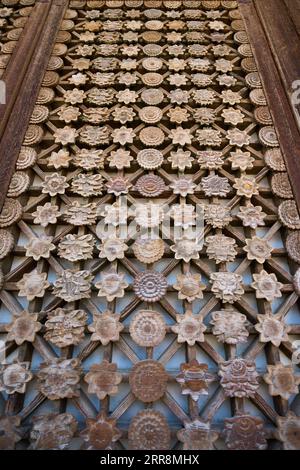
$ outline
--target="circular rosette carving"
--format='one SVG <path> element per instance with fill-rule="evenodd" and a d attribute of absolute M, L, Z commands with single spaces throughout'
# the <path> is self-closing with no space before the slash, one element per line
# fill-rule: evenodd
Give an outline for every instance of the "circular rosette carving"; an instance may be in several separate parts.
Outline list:
<path fill-rule="evenodd" d="M 154 124 L 158 122 L 162 119 L 163 114 L 160 108 L 159 108 L 155 106 L 149 106 L 142 108 L 139 112 L 139 116 L 142 121 L 148 124 Z"/>
<path fill-rule="evenodd" d="M 225 419 L 224 423 L 225 427 L 224 432 L 225 442 L 229 450 L 265 450 L 267 447 L 266 435 L 263 422 L 260 418 L 244 414 L 239 414 L 232 418 Z"/>
<path fill-rule="evenodd" d="M 273 122 L 271 114 L 269 108 L 266 106 L 260 106 L 255 109 L 254 115 L 259 124 L 261 124 L 265 126 L 271 125 Z"/>
<path fill-rule="evenodd" d="M 293 197 L 293 193 L 289 179 L 288 174 L 284 172 L 281 173 L 278 173 L 273 175 L 271 181 L 271 185 L 273 193 L 281 198 L 286 199 L 292 199 Z"/>
<path fill-rule="evenodd" d="M 0 260 L 6 257 L 12 250 L 14 246 L 14 238 L 11 232 L 7 231 L 9 230 L 0 229 Z"/>
<path fill-rule="evenodd" d="M 295 230 L 299 230 L 300 228 L 300 219 L 296 204 L 294 201 L 290 200 L 281 203 L 278 209 L 278 212 L 279 218 L 283 225 L 288 228 Z"/>
<path fill-rule="evenodd" d="M 163 298 L 166 294 L 168 285 L 165 277 L 160 273 L 151 271 L 147 271 L 138 274 L 135 279 L 133 284 L 133 288 L 136 295 L 140 300 L 147 302 L 156 302 Z"/>
<path fill-rule="evenodd" d="M 163 155 L 159 150 L 148 148 L 150 149 L 145 149 L 140 151 L 137 155 L 137 161 L 142 168 L 149 170 L 155 169 L 160 167 L 164 160 Z"/>
<path fill-rule="evenodd" d="M 150 147 L 155 147 L 160 145 L 164 142 L 165 136 L 164 132 L 158 127 L 150 126 L 151 127 L 146 127 L 141 130 L 139 136 L 140 139 L 143 144 Z"/>
<path fill-rule="evenodd" d="M 35 163 L 37 159 L 37 153 L 33 148 L 23 146 L 25 147 L 21 147 L 21 148 L 18 159 L 16 165 L 16 169 L 19 170 L 23 170 L 32 167 Z"/>
<path fill-rule="evenodd" d="M 275 171 L 285 171 L 286 169 L 282 154 L 279 148 L 273 148 L 275 149 L 270 149 L 264 154 L 265 162 L 269 168 Z"/>
<path fill-rule="evenodd" d="M 160 104 L 163 100 L 164 98 L 164 94 L 162 90 L 160 89 L 152 88 L 154 89 L 147 89 L 141 92 L 141 99 L 147 104 L 151 106 Z"/>
<path fill-rule="evenodd" d="M 161 59 L 154 57 L 149 57 L 145 59 L 143 59 L 142 64 L 145 70 L 152 72 L 155 72 L 159 70 L 163 67 L 163 62 Z"/>
<path fill-rule="evenodd" d="M 258 374 L 256 370 L 254 362 L 240 358 L 235 358 L 221 364 L 220 365 L 219 374 L 221 378 L 220 382 L 225 391 L 225 395 L 229 397 L 249 397 L 254 395 L 259 386 L 258 379 Z"/>
<path fill-rule="evenodd" d="M 144 238 L 138 238 L 133 245 L 133 251 L 136 258 L 143 263 L 150 264 L 155 262 L 162 258 L 164 254 L 164 242 L 162 239 Z"/>
<path fill-rule="evenodd" d="M 150 86 L 154 87 L 158 86 L 163 82 L 164 78 L 161 74 L 153 72 L 148 72 L 150 73 L 143 74 L 141 77 L 142 81 L 146 86 Z"/>
<path fill-rule="evenodd" d="M 267 126 L 262 128 L 261 128 L 259 132 L 259 138 L 263 145 L 265 145 L 269 147 L 277 147 L 279 144 L 275 128 L 271 126 Z"/>
<path fill-rule="evenodd" d="M 145 403 L 153 402 L 159 400 L 164 395 L 167 386 L 168 376 L 162 364 L 157 361 L 151 360 L 145 360 L 135 364 L 129 376 L 129 383 L 133 394 L 140 400 Z"/>
<path fill-rule="evenodd" d="M 11 179 L 7 194 L 8 197 L 17 197 L 22 194 L 29 188 L 30 182 L 30 178 L 28 174 L 22 171 L 19 171 L 15 172 Z"/>
<path fill-rule="evenodd" d="M 155 311 L 151 310 L 140 310 L 134 317 L 131 322 L 129 330 L 132 338 L 138 345 L 145 347 L 154 347 L 160 344 L 164 340 L 166 332 L 166 325 L 164 320 L 161 314 Z"/>
<path fill-rule="evenodd" d="M 139 412 L 131 421 L 128 432 L 129 448 L 136 450 L 158 450 L 169 449 L 171 436 L 170 435 L 170 430 L 166 418 L 159 412 L 151 409 L 147 409 Z"/>
<path fill-rule="evenodd" d="M 23 210 L 22 206 L 18 200 L 9 198 L 6 198 L 1 212 L 0 215 L 0 228 L 4 228 L 12 225 L 16 222 L 20 220 L 22 216 Z"/>
<path fill-rule="evenodd" d="M 167 188 L 162 178 L 156 175 L 152 175 L 148 174 L 150 175 L 145 175 L 138 179 L 138 180 L 135 185 L 135 188 L 142 196 L 150 198 L 151 197 L 156 197 L 162 194 Z"/>
<path fill-rule="evenodd" d="M 297 263 L 300 264 L 300 231 L 293 231 L 288 234 L 286 241 L 286 247 L 289 257 Z"/>

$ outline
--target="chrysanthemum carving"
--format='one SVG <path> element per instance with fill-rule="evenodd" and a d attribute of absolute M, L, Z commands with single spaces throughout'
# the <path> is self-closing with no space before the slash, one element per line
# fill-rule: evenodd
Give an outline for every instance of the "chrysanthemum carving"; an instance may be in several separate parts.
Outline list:
<path fill-rule="evenodd" d="M 183 442 L 183 450 L 215 450 L 214 443 L 218 438 L 218 433 L 212 430 L 209 422 L 202 421 L 202 420 L 198 418 L 192 421 L 184 423 L 184 428 L 177 432 L 177 437 L 179 441 Z"/>
<path fill-rule="evenodd" d="M 267 448 L 266 433 L 264 429 L 264 424 L 262 419 L 250 415 L 244 414 L 240 412 L 232 418 L 228 418 L 224 420 L 225 427 L 224 432 L 225 441 L 226 445 L 229 450 L 264 450 Z"/>
<path fill-rule="evenodd" d="M 192 302 L 197 299 L 203 299 L 203 292 L 206 286 L 201 283 L 201 274 L 192 274 L 190 271 L 185 274 L 181 274 L 177 276 L 177 282 L 173 286 L 178 292 L 178 298 L 181 300 L 187 300 L 188 302 Z"/>
<path fill-rule="evenodd" d="M 188 363 L 184 363 L 180 365 L 180 374 L 176 376 L 176 380 L 181 386 L 181 391 L 183 395 L 190 395 L 194 401 L 198 401 L 201 395 L 208 395 L 208 389 L 209 383 L 215 380 L 214 376 L 208 372 L 208 368 L 207 364 L 201 364 L 195 359 Z"/>
<path fill-rule="evenodd" d="M 97 216 L 96 211 L 97 206 L 95 203 L 91 203 L 83 204 L 76 200 L 69 205 L 64 213 L 64 217 L 67 223 L 77 226 L 86 225 L 91 225 L 95 224 Z"/>
<path fill-rule="evenodd" d="M 74 262 L 81 260 L 91 259 L 93 254 L 93 249 L 95 242 L 94 238 L 91 234 L 83 235 L 72 234 L 68 234 L 62 238 L 59 244 L 58 249 L 58 254 L 60 257 L 68 260 Z"/>
<path fill-rule="evenodd" d="M 220 299 L 225 303 L 233 303 L 240 299 L 244 293 L 244 289 L 242 284 L 243 278 L 239 275 L 234 273 L 228 272 L 217 272 L 211 274 L 210 279 L 212 283 L 211 289 L 215 296 Z"/>
<path fill-rule="evenodd" d="M 133 288 L 136 295 L 140 300 L 147 302 L 156 302 L 163 298 L 167 292 L 167 288 L 168 284 L 166 279 L 161 273 L 152 271 L 146 271 L 140 273 L 136 276 L 133 284 Z"/>
<path fill-rule="evenodd" d="M 42 193 L 48 194 L 51 196 L 55 196 L 58 194 L 64 194 L 66 189 L 70 186 L 69 185 L 66 181 L 66 177 L 58 174 L 59 173 L 53 173 L 49 175 L 46 175 L 44 180 L 41 184 L 42 188 Z"/>
<path fill-rule="evenodd" d="M 219 235 L 215 235 L 207 237 L 205 242 L 207 249 L 207 254 L 210 259 L 214 259 L 217 264 L 224 262 L 233 262 L 237 254 L 236 248 L 236 244 L 235 239 L 224 235 L 220 234 Z"/>
<path fill-rule="evenodd" d="M 254 282 L 250 285 L 256 290 L 256 298 L 261 299 L 265 299 L 269 302 L 272 302 L 276 298 L 282 297 L 281 291 L 283 284 L 278 281 L 275 273 L 268 274 L 264 269 L 258 274 L 253 274 Z"/>
<path fill-rule="evenodd" d="M 96 394 L 99 399 L 102 400 L 107 396 L 116 395 L 118 392 L 118 386 L 122 380 L 122 375 L 117 372 L 117 364 L 109 363 L 106 359 L 100 364 L 94 364 L 90 367 L 89 372 L 85 375 L 84 379 L 88 384 L 88 393 Z"/>
<path fill-rule="evenodd" d="M 176 315 L 176 319 L 177 323 L 171 327 L 172 331 L 178 335 L 177 340 L 180 344 L 181 343 L 187 342 L 189 346 L 194 346 L 196 342 L 204 342 L 204 333 L 207 327 L 203 324 L 202 319 L 199 315 L 194 315 L 191 310 L 187 310 L 184 315 Z"/>
<path fill-rule="evenodd" d="M 85 197 L 97 196 L 102 194 L 103 186 L 103 180 L 101 174 L 93 174 L 89 173 L 85 174 L 81 173 L 74 177 L 72 181 L 71 188 L 73 192 L 82 196 Z"/>
<path fill-rule="evenodd" d="M 87 320 L 87 314 L 82 310 L 69 310 L 61 308 L 58 308 L 48 313 L 46 324 L 45 322 L 46 331 L 44 338 L 52 343 L 56 346 L 63 348 L 72 345 L 78 345 L 84 337 L 84 331 Z"/>
<path fill-rule="evenodd" d="M 201 169 L 214 170 L 221 169 L 224 163 L 224 156 L 223 158 L 222 152 L 211 150 L 208 151 L 201 151 L 197 152 L 198 159 L 198 163 L 199 163 Z"/>
<path fill-rule="evenodd" d="M 81 149 L 77 150 L 73 158 L 72 162 L 75 166 L 80 167 L 86 170 L 98 169 L 102 169 L 104 166 L 104 160 L 103 151 L 99 149 L 92 148 L 88 150 L 86 149 Z"/>
<path fill-rule="evenodd" d="M 248 323 L 246 315 L 240 313 L 232 309 L 228 309 L 226 310 L 217 311 L 212 313 L 212 318 L 211 323 L 213 326 L 212 333 L 216 336 L 218 341 L 223 343 L 230 344 L 235 344 L 242 343 L 246 342 L 249 335 L 249 333 L 247 329 Z"/>
<path fill-rule="evenodd" d="M 207 128 L 202 129 L 198 129 L 196 132 L 196 137 L 200 146 L 220 147 L 222 143 L 222 136 L 221 132 L 212 128 L 207 127 Z"/>
<path fill-rule="evenodd" d="M 56 248 L 54 244 L 52 243 L 53 237 L 42 236 L 39 238 L 31 238 L 27 244 L 26 247 L 26 255 L 27 257 L 31 257 L 36 261 L 40 260 L 40 258 L 49 258 L 50 256 L 50 252 Z"/>
<path fill-rule="evenodd" d="M 90 297 L 91 291 L 91 283 L 93 276 L 90 272 L 86 270 L 78 271 L 68 269 L 63 271 L 62 271 L 54 283 L 53 294 L 58 297 L 61 298 L 67 302 L 71 302 L 82 299 Z"/>
<path fill-rule="evenodd" d="M 235 358 L 228 361 L 221 363 L 219 373 L 221 380 L 220 382 L 225 391 L 225 395 L 231 397 L 250 397 L 254 395 L 259 386 L 258 379 L 258 374 L 255 367 L 255 363 L 252 361 L 239 358 Z"/>
<path fill-rule="evenodd" d="M 43 297 L 47 288 L 51 285 L 47 280 L 47 273 L 39 273 L 36 269 L 29 273 L 24 274 L 21 280 L 17 282 L 17 287 L 19 290 L 19 295 L 26 297 L 30 301 L 37 297 Z"/>
<path fill-rule="evenodd" d="M 115 272 L 113 269 L 109 271 L 103 272 L 101 274 L 100 281 L 95 284 L 95 287 L 99 289 L 98 296 L 106 298 L 109 303 L 116 298 L 121 298 L 125 295 L 125 290 L 128 286 L 128 283 L 124 280 L 125 274 Z"/>
<path fill-rule="evenodd" d="M 88 327 L 89 331 L 93 333 L 91 337 L 91 341 L 100 341 L 103 345 L 107 345 L 110 342 L 118 341 L 120 332 L 123 330 L 124 326 L 120 323 L 120 319 L 118 315 L 114 314 L 110 311 L 107 311 L 93 315 L 93 321 Z"/>
<path fill-rule="evenodd" d="M 79 396 L 81 368 L 79 364 L 79 360 L 75 358 L 70 359 L 56 358 L 52 358 L 41 364 L 37 376 L 39 382 L 38 387 L 39 391 L 49 399 L 54 400 L 65 398 L 70 398 Z"/>
<path fill-rule="evenodd" d="M 269 391 L 270 395 L 275 396 L 279 396 L 288 401 L 292 395 L 299 393 L 300 376 L 296 375 L 292 365 L 284 365 L 280 363 L 274 365 L 268 365 L 267 368 L 268 373 L 264 375 L 264 380 L 269 386 Z"/>
<path fill-rule="evenodd" d="M 82 143 L 87 145 L 94 146 L 108 144 L 111 139 L 111 134 L 109 128 L 106 126 L 101 126 L 103 127 L 98 126 L 84 125 L 79 132 L 79 138 Z"/>
<path fill-rule="evenodd" d="M 88 450 L 105 450 L 114 448 L 114 443 L 119 440 L 123 433 L 116 427 L 116 419 L 109 418 L 103 409 L 95 419 L 89 418 L 86 419 L 86 423 L 87 427 L 80 433 L 81 436 L 85 442 L 85 448 Z"/>
<path fill-rule="evenodd" d="M 210 204 L 204 206 L 204 216 L 205 220 L 208 224 L 213 226 L 215 228 L 223 228 L 227 226 L 232 221 L 231 210 L 227 206 L 218 204 Z"/>
<path fill-rule="evenodd" d="M 272 253 L 273 249 L 266 240 L 256 236 L 250 239 L 246 239 L 246 245 L 243 250 L 247 252 L 247 258 L 250 260 L 256 260 L 258 263 L 263 264 L 266 260 L 270 258 Z"/>
<path fill-rule="evenodd" d="M 15 361 L 9 364 L 0 364 L 0 391 L 4 391 L 9 395 L 17 392 L 23 394 L 21 393 L 25 393 L 27 383 L 33 378 L 33 374 L 30 371 L 30 362 L 21 362 Z"/>
<path fill-rule="evenodd" d="M 215 112 L 214 109 L 213 109 L 205 107 L 203 108 L 199 108 L 194 110 L 194 120 L 199 123 L 203 125 L 207 125 L 212 124 L 216 121 L 217 117 Z"/>
<path fill-rule="evenodd" d="M 36 416 L 33 417 L 33 426 L 30 435 L 31 444 L 30 449 L 37 450 L 62 450 L 68 448 L 77 429 L 77 420 L 69 413 L 63 413 L 59 414 L 55 413 L 49 413 Z"/>

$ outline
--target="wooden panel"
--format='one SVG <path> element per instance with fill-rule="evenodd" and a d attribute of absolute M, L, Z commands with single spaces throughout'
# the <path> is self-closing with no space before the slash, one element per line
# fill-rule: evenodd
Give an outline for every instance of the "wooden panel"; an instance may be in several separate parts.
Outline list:
<path fill-rule="evenodd" d="M 32 448 L 157 449 L 274 449 L 299 447 L 299 419 L 298 390 L 299 382 L 295 340 L 299 338 L 299 297 L 300 223 L 279 145 L 286 153 L 286 139 L 279 127 L 276 108 L 272 107 L 278 134 L 278 141 L 262 85 L 270 72 L 277 73 L 272 83 L 275 100 L 286 98 L 264 34 L 250 5 L 227 1 L 161 2 L 157 11 L 151 2 L 117 1 L 86 2 L 71 1 L 62 21 L 56 16 L 59 32 L 49 60 L 35 55 L 20 94 L 26 113 L 33 110 L 22 148 L 23 155 L 35 156 L 21 170 L 19 160 L 4 211 L 0 215 L 2 244 L 0 279 L 0 332 L 6 362 L 0 365 L 0 447 Z M 45 74 L 37 101 L 25 90 L 39 65 Z M 47 48 L 55 37 L 54 18 L 57 13 L 52 3 L 52 20 L 46 22 Z M 153 227 L 156 235 L 145 244 L 142 238 Z M 268 53 L 264 68 L 258 45 Z M 131 207 L 129 213 L 117 206 L 123 200 Z M 106 229 L 115 227 L 115 234 L 107 238 Z M 142 214 L 152 203 L 156 210 Z M 264 88 L 272 106 L 270 89 Z"/>
<path fill-rule="evenodd" d="M 283 40 L 283 35 L 277 31 L 276 36 L 269 37 L 269 43 L 268 41 L 253 3 L 251 0 L 240 0 L 240 10 L 243 15 L 253 51 L 258 64 L 263 85 L 280 142 L 281 149 L 283 153 L 294 195 L 299 209 L 300 209 L 300 187 L 299 183 L 300 165 L 300 132 L 286 91 L 291 88 L 291 75 L 285 88 L 282 84 L 281 76 L 271 51 L 272 46 L 280 36 L 284 48 L 288 42 L 285 35 Z M 280 57 L 285 56 L 289 72 L 297 76 L 298 59 L 297 62 L 291 49 L 291 59 L 289 51 L 281 49 Z M 273 14 L 268 10 L 269 20 L 272 23 Z M 294 50 L 297 48 L 299 54 L 299 42 L 295 41 Z M 270 7 L 270 2 L 259 2 L 260 5 L 264 4 Z M 291 64 L 293 61 L 293 73 L 291 70 Z M 277 55 L 277 63 L 279 63 L 279 59 Z M 277 11 L 276 18 L 279 16 Z"/>

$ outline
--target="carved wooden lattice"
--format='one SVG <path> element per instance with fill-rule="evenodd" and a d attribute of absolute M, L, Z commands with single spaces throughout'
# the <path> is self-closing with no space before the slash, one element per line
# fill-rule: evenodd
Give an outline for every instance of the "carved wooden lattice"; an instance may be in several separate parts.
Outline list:
<path fill-rule="evenodd" d="M 1 335 L 3 355 L 0 371 L 2 448 L 43 448 L 224 449 L 299 448 L 299 421 L 297 417 L 299 312 L 297 305 L 300 288 L 298 271 L 300 222 L 274 128 L 241 16 L 235 1 L 175 1 L 109 0 L 105 1 L 72 1 L 66 10 L 0 218 L 2 272 L 1 279 Z M 126 239 L 121 238 L 127 215 L 129 224 L 135 221 Z M 150 225 L 159 238 L 148 240 L 142 239 Z M 116 226 L 116 237 L 104 238 L 107 225 Z M 118 207 L 120 200 L 127 200 L 128 213 Z"/>

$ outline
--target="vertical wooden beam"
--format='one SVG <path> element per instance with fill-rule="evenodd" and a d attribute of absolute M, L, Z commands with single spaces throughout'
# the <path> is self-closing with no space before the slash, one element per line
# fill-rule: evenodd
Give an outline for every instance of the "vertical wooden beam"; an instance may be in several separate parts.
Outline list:
<path fill-rule="evenodd" d="M 246 28 L 254 55 L 257 63 L 263 86 L 271 112 L 283 155 L 286 165 L 294 195 L 299 211 L 300 209 L 300 133 L 290 101 L 288 97 L 272 52 L 253 0 L 239 0 L 240 10 L 245 21 Z M 298 41 L 298 66 L 299 68 L 300 46 Z M 274 0 L 268 0 L 268 2 L 260 2 L 268 4 Z M 275 12 L 271 11 L 271 17 L 275 16 Z M 293 48 L 293 53 L 290 60 L 291 61 L 296 48 Z M 283 29 L 281 36 L 286 35 Z M 293 66 L 294 74 L 297 69 Z M 276 15 L 281 14 L 276 11 Z M 286 55 L 290 53 L 285 51 Z"/>
<path fill-rule="evenodd" d="M 31 55 L 31 59 L 24 76 L 20 87 L 17 91 L 17 95 L 9 114 L 0 142 L 0 211 L 2 208 L 5 198 L 20 150 L 38 94 L 41 84 L 53 47 L 59 27 L 68 3 L 68 0 L 54 0 L 51 4 L 48 14 L 40 30 L 40 34 L 37 35 L 35 30 L 31 29 L 32 37 L 37 36 L 35 48 Z M 21 61 L 18 65 L 22 64 L 22 57 L 18 56 Z M 14 70 L 18 66 L 14 64 Z M 45 8 L 48 5 L 44 4 Z"/>

